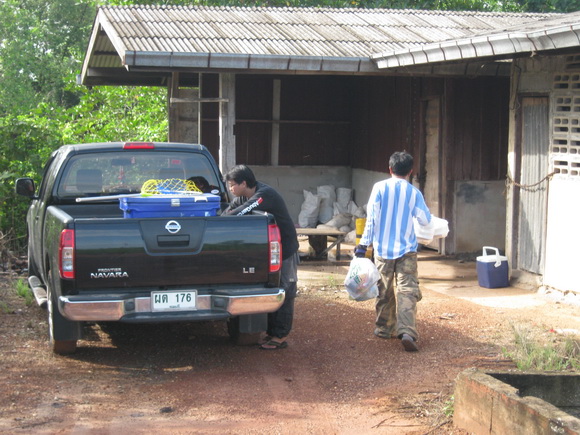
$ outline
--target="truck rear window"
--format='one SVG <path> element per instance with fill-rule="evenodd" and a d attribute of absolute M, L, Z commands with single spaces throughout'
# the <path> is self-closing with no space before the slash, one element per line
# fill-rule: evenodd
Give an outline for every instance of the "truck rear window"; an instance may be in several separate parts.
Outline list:
<path fill-rule="evenodd" d="M 194 181 L 200 190 L 209 192 L 214 189 L 223 190 L 221 181 L 212 164 L 205 155 L 199 154 L 172 152 L 151 152 L 135 150 L 130 152 L 91 153 L 74 155 L 68 162 L 65 168 L 57 190 L 57 195 L 61 198 L 67 198 L 140 193 L 145 181 L 174 178 Z"/>

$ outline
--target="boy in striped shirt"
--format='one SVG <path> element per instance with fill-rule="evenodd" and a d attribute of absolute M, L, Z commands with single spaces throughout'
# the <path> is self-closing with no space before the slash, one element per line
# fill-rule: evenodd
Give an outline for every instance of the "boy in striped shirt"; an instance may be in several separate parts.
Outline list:
<path fill-rule="evenodd" d="M 431 214 L 420 191 L 408 182 L 413 166 L 413 157 L 404 151 L 393 153 L 389 161 L 389 171 L 392 177 L 374 184 L 367 206 L 367 218 L 364 232 L 355 250 L 356 257 L 364 257 L 368 246 L 372 244 L 375 254 L 375 262 L 381 275 L 379 283 L 379 295 L 376 302 L 376 325 L 374 334 L 381 338 L 398 337 L 406 351 L 417 351 L 418 334 L 416 328 L 416 304 L 422 297 L 418 284 L 417 259 L 417 251 L 418 245 L 413 226 L 413 216 L 422 225 L 428 225 L 431 219 Z"/>

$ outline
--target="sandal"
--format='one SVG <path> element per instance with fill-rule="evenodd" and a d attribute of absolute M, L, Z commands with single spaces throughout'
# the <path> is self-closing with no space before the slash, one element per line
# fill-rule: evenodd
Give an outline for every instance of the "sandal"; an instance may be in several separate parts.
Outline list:
<path fill-rule="evenodd" d="M 258 344 L 261 345 L 265 344 L 272 340 L 273 337 L 269 335 L 267 335 L 260 339 L 260 340 Z"/>
<path fill-rule="evenodd" d="M 281 342 L 273 340 L 269 340 L 269 341 L 260 345 L 260 349 L 267 350 L 275 350 L 287 348 L 288 344 L 286 341 Z"/>

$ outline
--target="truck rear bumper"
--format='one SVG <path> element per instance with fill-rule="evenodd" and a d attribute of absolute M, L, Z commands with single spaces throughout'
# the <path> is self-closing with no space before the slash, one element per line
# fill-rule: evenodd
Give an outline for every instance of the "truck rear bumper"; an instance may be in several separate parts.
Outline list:
<path fill-rule="evenodd" d="M 184 311 L 153 311 L 151 305 L 151 297 L 95 298 L 82 295 L 59 296 L 59 309 L 65 318 L 75 321 L 129 321 L 133 322 L 144 321 L 156 321 L 171 320 L 188 321 L 227 318 L 231 316 L 274 312 L 280 308 L 285 298 L 285 291 L 281 289 L 272 289 L 273 292 L 241 295 L 225 294 L 197 295 L 196 309 Z"/>

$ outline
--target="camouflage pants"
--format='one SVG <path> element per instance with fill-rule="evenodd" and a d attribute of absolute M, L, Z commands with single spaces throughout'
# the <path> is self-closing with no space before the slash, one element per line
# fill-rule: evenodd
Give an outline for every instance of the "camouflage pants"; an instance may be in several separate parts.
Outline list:
<path fill-rule="evenodd" d="M 375 262 L 381 275 L 379 282 L 379 294 L 376 304 L 376 326 L 382 336 L 388 337 L 393 336 L 399 337 L 405 333 L 417 340 L 418 336 L 416 328 L 416 303 L 421 300 L 422 296 L 419 286 L 417 267 L 417 252 L 410 252 L 395 260 L 389 260 L 379 257 L 375 257 Z"/>

